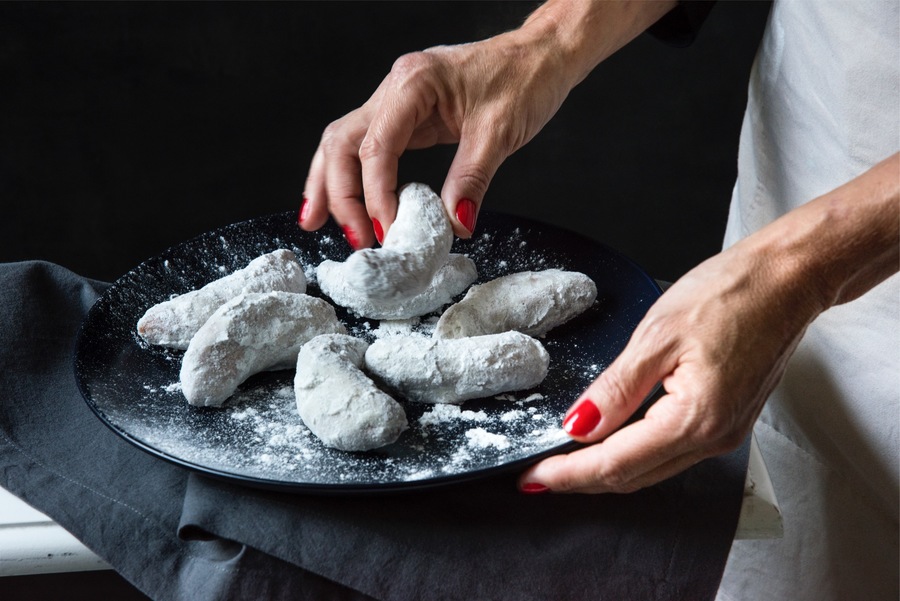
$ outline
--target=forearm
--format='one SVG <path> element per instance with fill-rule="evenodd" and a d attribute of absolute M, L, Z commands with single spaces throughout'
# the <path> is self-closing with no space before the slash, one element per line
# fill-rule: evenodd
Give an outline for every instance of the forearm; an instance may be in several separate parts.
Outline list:
<path fill-rule="evenodd" d="M 587 76 L 594 67 L 646 30 L 678 3 L 674 0 L 549 0 L 533 13 L 515 34 L 521 39 L 541 43 L 557 56 L 559 67 L 565 71 L 571 89 Z"/>
<path fill-rule="evenodd" d="M 846 184 L 807 203 L 777 220 L 739 244 L 757 256 L 775 285 L 795 286 L 801 298 L 807 299 L 816 314 L 834 305 L 851 301 L 897 272 L 900 265 L 900 154 L 895 154 Z"/>

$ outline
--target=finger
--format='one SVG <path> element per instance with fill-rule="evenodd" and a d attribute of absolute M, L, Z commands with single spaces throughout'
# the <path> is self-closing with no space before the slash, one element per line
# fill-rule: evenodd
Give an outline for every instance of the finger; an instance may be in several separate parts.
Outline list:
<path fill-rule="evenodd" d="M 539 463 L 524 473 L 520 480 L 521 485 L 537 483 L 557 492 L 628 492 L 653 483 L 684 468 L 699 460 L 705 451 L 684 433 L 684 429 L 675 415 L 657 413 L 656 418 L 645 418 L 618 431 L 603 441 L 569 454 L 551 457 Z M 667 398 L 663 397 L 656 404 L 666 404 Z"/>
<path fill-rule="evenodd" d="M 577 440 L 585 442 L 597 441 L 609 435 L 626 422 L 652 391 L 656 384 L 675 369 L 677 360 L 675 351 L 659 341 L 664 338 L 645 334 L 648 328 L 645 318 L 633 335 L 626 347 L 609 367 L 585 390 L 566 415 L 563 426 L 567 433 Z"/>
<path fill-rule="evenodd" d="M 424 85 L 417 85 L 415 81 L 409 81 L 404 85 L 387 87 L 370 126 L 359 148 L 359 159 L 361 164 L 363 188 L 368 215 L 373 222 L 377 222 L 381 231 L 386 234 L 395 218 L 398 204 L 398 177 L 399 159 L 405 150 L 410 147 L 417 127 L 430 120 L 435 108 L 436 98 L 432 89 Z M 422 139 L 416 139 L 417 145 L 422 143 Z"/>
<path fill-rule="evenodd" d="M 307 231 L 315 231 L 324 225 L 328 218 L 328 199 L 325 188 L 325 181 L 324 154 L 320 145 L 314 154 L 304 188 L 303 197 L 298 218 L 298 223 L 301 228 Z"/>
<path fill-rule="evenodd" d="M 364 135 L 366 119 L 358 110 L 328 127 L 323 138 L 325 181 L 328 209 L 343 231 L 346 239 L 354 250 L 371 246 L 374 241 L 373 229 L 362 201 L 361 171 L 358 156 L 359 145 Z"/>
<path fill-rule="evenodd" d="M 401 154 L 385 148 L 380 141 L 370 132 L 360 148 L 360 156 L 365 204 L 365 209 L 378 235 L 378 239 L 381 243 L 395 219 L 399 202 L 398 193 L 398 180 L 399 158 Z"/>
<path fill-rule="evenodd" d="M 689 469 L 712 454 L 697 450 L 682 455 L 672 459 L 641 475 L 636 477 L 622 492 L 632 492 L 652 486 L 677 475 Z"/>
<path fill-rule="evenodd" d="M 663 463 L 642 474 L 638 474 L 629 481 L 613 484 L 607 481 L 585 479 L 579 483 L 564 476 L 553 477 L 553 473 L 563 473 L 555 464 L 567 465 L 578 461 L 578 457 L 564 456 L 556 456 L 546 459 L 519 478 L 518 487 L 524 492 L 534 493 L 539 492 L 574 493 L 596 494 L 601 493 L 630 493 L 653 485 L 675 476 L 692 467 L 707 457 L 707 454 L 697 451 L 682 454 Z"/>
<path fill-rule="evenodd" d="M 449 169 L 441 194 L 456 235 L 461 238 L 470 238 L 474 232 L 482 203 L 490 183 L 497 170 L 508 155 L 494 137 L 488 134 L 489 128 L 474 126 L 466 126 L 463 131 L 457 151 Z"/>

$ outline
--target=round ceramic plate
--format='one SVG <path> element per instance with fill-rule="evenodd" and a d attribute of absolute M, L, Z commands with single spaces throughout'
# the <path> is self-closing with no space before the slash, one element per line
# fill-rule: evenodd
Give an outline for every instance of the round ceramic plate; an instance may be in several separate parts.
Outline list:
<path fill-rule="evenodd" d="M 411 427 L 393 444 L 371 452 L 353 453 L 326 448 L 305 426 L 294 408 L 293 371 L 268 372 L 250 378 L 222 408 L 189 407 L 178 384 L 182 352 L 148 345 L 135 333 L 136 322 L 150 306 L 238 270 L 261 254 L 285 247 L 295 252 L 310 280 L 309 294 L 322 296 L 314 280 L 315 266 L 325 259 L 344 260 L 351 251 L 333 222 L 314 234 L 301 231 L 296 224 L 296 213 L 290 212 L 259 218 L 221 228 L 174 247 L 136 267 L 113 284 L 89 311 L 78 336 L 75 357 L 75 374 L 86 403 L 105 424 L 129 442 L 158 457 L 199 472 L 263 488 L 328 493 L 372 492 L 430 487 L 521 468 L 543 457 L 574 448 L 559 426 L 568 408 L 581 391 L 620 353 L 640 319 L 661 293 L 653 279 L 626 257 L 598 243 L 559 228 L 519 218 L 482 212 L 476 237 L 468 241 L 457 240 L 452 251 L 469 254 L 478 267 L 479 283 L 517 271 L 559 268 L 584 272 L 596 282 L 599 296 L 591 309 L 541 338 L 551 358 L 548 376 L 538 388 L 469 401 L 460 406 L 418 404 L 402 401 Z M 361 319 L 338 307 L 338 315 L 353 335 L 369 340 L 392 335 L 428 335 L 436 315 L 399 323 Z"/>

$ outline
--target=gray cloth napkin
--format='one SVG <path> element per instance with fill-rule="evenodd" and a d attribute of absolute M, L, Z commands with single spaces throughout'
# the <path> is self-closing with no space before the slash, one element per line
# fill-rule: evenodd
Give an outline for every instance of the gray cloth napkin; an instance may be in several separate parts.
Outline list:
<path fill-rule="evenodd" d="M 704 461 L 682 475 L 632 495 L 521 495 L 514 489 L 514 474 L 421 492 L 370 496 L 310 496 L 257 490 L 193 474 L 142 452 L 111 432 L 92 414 L 77 390 L 72 365 L 75 335 L 84 315 L 106 284 L 87 280 L 48 262 L 0 263 L 0 484 L 60 523 L 146 594 L 156 599 L 489 599 L 493 600 L 568 599 L 708 599 L 714 596 L 734 533 L 742 497 L 748 445 L 727 456 Z"/>

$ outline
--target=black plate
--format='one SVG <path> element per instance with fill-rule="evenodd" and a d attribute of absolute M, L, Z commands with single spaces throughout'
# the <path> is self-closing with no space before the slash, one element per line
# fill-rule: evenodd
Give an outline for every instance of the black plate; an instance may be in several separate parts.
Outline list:
<path fill-rule="evenodd" d="M 543 457 L 568 450 L 574 445 L 560 429 L 561 420 L 573 400 L 622 350 L 637 324 L 661 292 L 656 283 L 629 259 L 607 247 L 571 232 L 529 220 L 486 212 L 480 214 L 478 233 L 471 241 L 456 240 L 453 251 L 467 253 L 477 264 L 480 283 L 508 273 L 557 267 L 587 273 L 598 285 L 598 300 L 589 311 L 551 332 L 542 340 L 552 359 L 548 376 L 537 389 L 467 402 L 459 409 L 404 403 L 411 426 L 396 443 L 368 453 L 348 453 L 326 448 L 305 428 L 294 407 L 291 371 L 271 372 L 252 377 L 223 408 L 194 408 L 185 403 L 178 383 L 182 352 L 146 345 L 134 332 L 139 317 L 153 304 L 196 288 L 240 268 L 259 255 L 282 247 L 295 251 L 309 277 L 322 259 L 345 260 L 350 249 L 333 223 L 313 234 L 299 230 L 293 211 L 226 226 L 179 245 L 143 263 L 116 281 L 91 309 L 80 330 L 75 353 L 75 375 L 86 402 L 105 424 L 126 440 L 161 458 L 202 473 L 264 488 L 310 492 L 350 493 L 410 489 L 451 483 L 521 468 Z M 398 327 L 358 318 L 338 307 L 338 314 L 351 333 L 370 341 Z M 313 280 L 307 293 L 321 295 Z"/>

